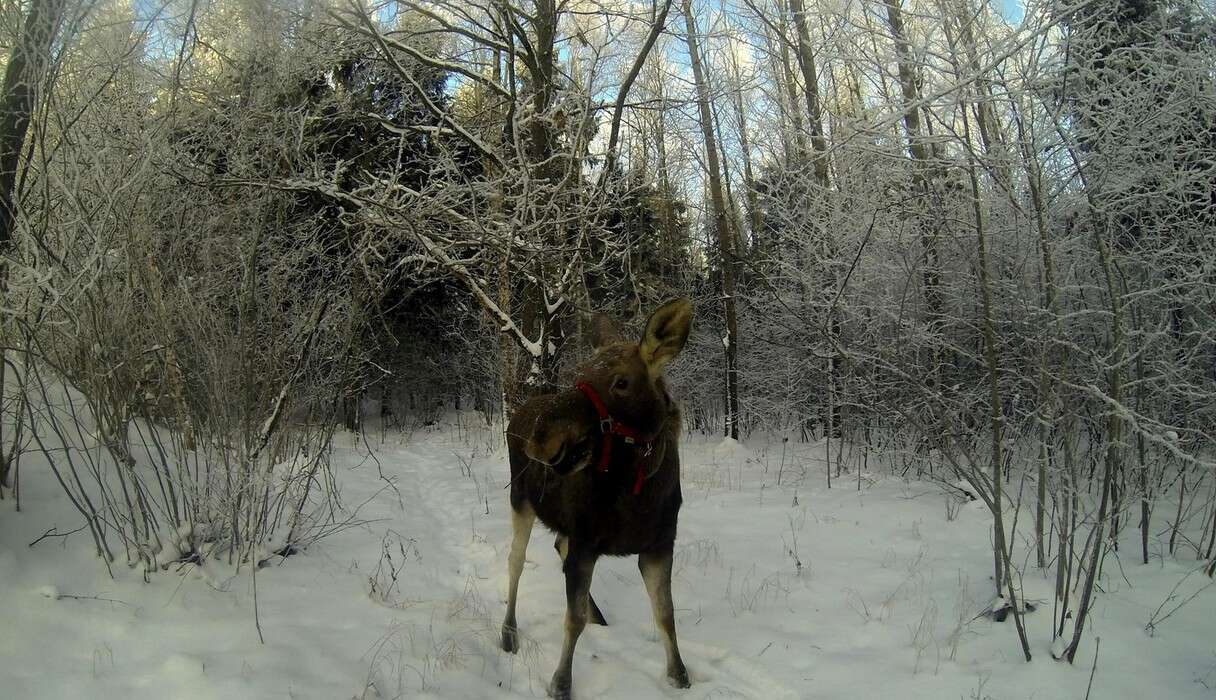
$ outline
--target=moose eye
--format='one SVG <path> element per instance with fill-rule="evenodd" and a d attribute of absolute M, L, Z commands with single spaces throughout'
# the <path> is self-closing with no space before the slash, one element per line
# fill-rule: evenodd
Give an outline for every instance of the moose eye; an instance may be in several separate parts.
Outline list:
<path fill-rule="evenodd" d="M 628 377 L 620 376 L 615 379 L 612 385 L 613 391 L 622 392 L 628 391 L 630 383 Z"/>

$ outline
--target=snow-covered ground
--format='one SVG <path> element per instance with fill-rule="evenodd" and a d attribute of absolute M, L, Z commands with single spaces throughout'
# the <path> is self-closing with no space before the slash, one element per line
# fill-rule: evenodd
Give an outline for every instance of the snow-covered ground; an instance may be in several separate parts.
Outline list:
<path fill-rule="evenodd" d="M 663 658 L 634 559 L 602 560 L 592 589 L 611 626 L 587 628 L 575 658 L 575 692 L 581 699 L 691 698 L 1085 698 L 1098 637 L 1101 641 L 1091 698 L 1211 698 L 1216 691 L 1216 588 L 1206 590 L 1148 635 L 1144 625 L 1195 563 L 1158 558 L 1148 566 L 1112 559 L 1075 667 L 1050 658 L 1050 582 L 1027 565 L 1026 595 L 1048 605 L 1027 617 L 1035 661 L 1023 662 L 1012 625 L 981 616 L 990 598 L 990 518 L 980 504 L 965 505 L 948 521 L 945 496 L 931 484 L 863 475 L 860 491 L 855 473 L 825 488 L 820 448 L 789 442 L 782 465 L 780 441 L 740 444 L 691 437 L 683 449 L 685 493 L 673 586 L 681 648 L 694 686 L 674 691 L 663 680 Z M 35 455 L 23 462 L 24 513 L 13 513 L 11 500 L 0 504 L 0 696 L 8 698 L 541 698 L 560 649 L 564 588 L 551 537 L 540 527 L 534 531 L 518 607 L 525 648 L 516 656 L 498 650 L 498 630 L 504 608 L 509 530 L 506 453 L 492 432 L 465 417 L 426 432 L 371 440 L 373 452 L 352 435 L 339 436 L 334 457 L 345 504 L 358 508 L 359 523 L 257 573 L 257 600 L 264 645 L 255 629 L 253 581 L 247 572 L 231 579 L 222 567 L 157 574 L 146 584 L 137 572 L 119 567 L 113 580 L 93 557 L 85 532 L 26 546 L 52 527 L 71 531 L 80 521 Z M 1196 574 L 1174 593 L 1180 601 L 1208 582 Z"/>

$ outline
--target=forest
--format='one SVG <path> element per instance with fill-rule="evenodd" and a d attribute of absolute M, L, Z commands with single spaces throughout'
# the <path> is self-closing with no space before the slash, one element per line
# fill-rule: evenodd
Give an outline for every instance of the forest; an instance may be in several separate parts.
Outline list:
<path fill-rule="evenodd" d="M 665 300 L 691 300 L 692 332 L 666 378 L 683 412 L 684 512 L 676 547 L 675 604 L 693 689 L 612 684 L 632 666 L 661 683 L 655 643 L 637 570 L 598 574 L 596 599 L 619 597 L 634 639 L 611 625 L 580 645 L 582 697 L 831 697 L 905 690 L 927 698 L 1206 696 L 1216 682 L 1216 261 L 1216 6 L 1202 0 L 6 0 L 0 7 L 0 567 L 12 636 L 0 644 L 0 683 L 25 697 L 281 697 L 293 675 L 303 697 L 539 697 L 561 640 L 560 561 L 534 542 L 520 611 L 539 635 L 510 660 L 494 645 L 507 584 L 507 421 L 531 397 L 570 387 L 602 317 L 638 332 Z M 167 642 L 211 607 L 228 610 L 196 631 L 199 643 L 240 634 L 249 656 L 237 665 Z M 332 580 L 352 578 L 356 598 L 288 625 L 308 578 Z M 160 631 L 124 660 L 116 620 L 146 606 L 161 610 Z M 332 674 L 306 667 L 327 646 L 269 649 L 297 632 L 352 649 Z M 816 633 L 821 605 L 842 628 L 883 629 L 830 654 Z M 325 634 L 344 616 L 382 625 L 338 640 Z M 876 591 L 839 567 L 869 551 Z M 834 682 L 814 660 L 818 653 L 842 660 Z M 84 610 L 39 609 L 16 592 Z M 61 659 L 47 652 L 75 636 L 92 629 Z M 891 667 L 891 678 L 857 680 L 873 664 Z"/>

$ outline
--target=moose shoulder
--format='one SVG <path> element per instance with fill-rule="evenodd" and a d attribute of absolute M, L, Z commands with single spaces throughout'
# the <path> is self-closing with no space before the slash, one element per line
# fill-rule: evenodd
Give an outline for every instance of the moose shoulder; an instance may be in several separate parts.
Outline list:
<path fill-rule="evenodd" d="M 512 653 L 519 648 L 515 601 L 531 530 L 536 518 L 557 534 L 556 546 L 562 559 L 567 591 L 565 638 L 559 664 L 548 690 L 556 698 L 570 698 L 573 650 L 589 616 L 597 624 L 606 624 L 589 592 L 596 559 L 603 555 L 636 555 L 666 653 L 668 682 L 677 687 L 688 687 L 688 676 L 678 650 L 670 588 L 673 549 L 681 500 L 678 443 L 681 430 L 679 413 L 666 385 L 663 370 L 683 349 L 691 324 L 691 304 L 682 298 L 663 305 L 652 314 L 639 341 L 633 344 L 610 336 L 600 324 L 596 355 L 578 370 L 575 385 L 562 393 L 534 397 L 517 410 L 508 427 L 513 538 L 509 561 L 508 605 L 502 632 L 502 647 Z"/>

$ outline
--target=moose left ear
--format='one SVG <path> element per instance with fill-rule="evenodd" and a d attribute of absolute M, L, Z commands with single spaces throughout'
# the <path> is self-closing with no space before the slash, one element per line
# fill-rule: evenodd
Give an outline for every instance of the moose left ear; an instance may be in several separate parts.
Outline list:
<path fill-rule="evenodd" d="M 593 351 L 597 351 L 613 343 L 621 341 L 619 328 L 609 317 L 602 313 L 595 313 L 590 317 L 588 325 L 588 341 Z"/>
<path fill-rule="evenodd" d="M 659 372 L 680 353 L 685 344 L 690 331 L 692 312 L 691 301 L 680 298 L 668 302 L 656 310 L 648 321 L 639 346 L 640 356 L 653 374 Z"/>
<path fill-rule="evenodd" d="M 587 423 L 585 399 L 580 392 L 572 390 L 548 398 L 536 415 L 524 446 L 524 452 L 530 459 L 554 467 L 565 459 L 569 450 L 586 439 L 590 429 Z"/>

